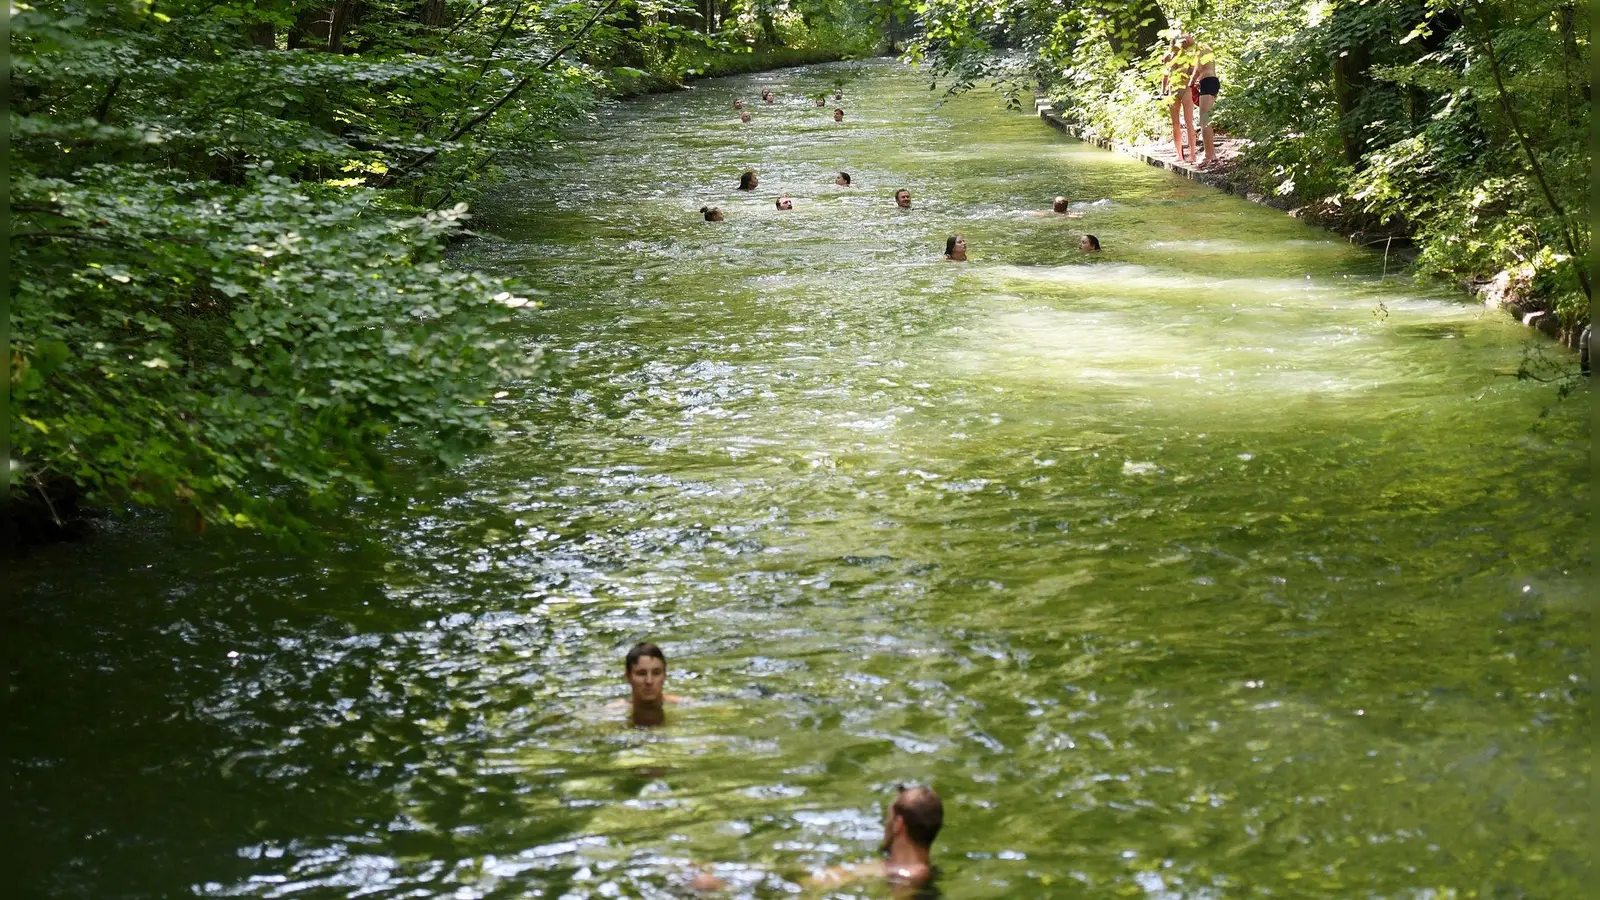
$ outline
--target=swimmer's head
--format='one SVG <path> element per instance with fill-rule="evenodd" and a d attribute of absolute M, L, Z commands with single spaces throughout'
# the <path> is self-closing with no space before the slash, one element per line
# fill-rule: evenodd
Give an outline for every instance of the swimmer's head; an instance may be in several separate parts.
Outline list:
<path fill-rule="evenodd" d="M 778 210 L 793 210 L 792 200 L 789 196 L 785 195 L 777 198 L 775 202 L 775 205 Z"/>
<path fill-rule="evenodd" d="M 833 96 L 835 100 L 842 100 L 843 96 L 842 88 L 837 88 L 834 92 Z"/>
<path fill-rule="evenodd" d="M 833 111 L 833 119 L 837 122 L 843 121 L 844 117 L 844 112 L 842 108 L 836 108 Z"/>
<path fill-rule="evenodd" d="M 945 250 L 945 259 L 953 261 L 967 261 L 967 246 L 963 236 L 959 234 L 952 234 L 947 239 Z"/>
<path fill-rule="evenodd" d="M 762 92 L 762 99 L 769 104 L 774 102 L 774 94 L 768 89 L 764 89 Z"/>
<path fill-rule="evenodd" d="M 718 207 L 710 206 L 702 206 L 699 210 L 703 216 L 706 222 L 720 222 L 724 220 L 723 214 Z"/>
<path fill-rule="evenodd" d="M 894 195 L 896 204 L 901 208 L 911 208 L 911 197 L 910 192 L 906 189 L 898 189 Z"/>
<path fill-rule="evenodd" d="M 851 176 L 848 172 L 840 171 L 835 180 L 836 185 L 843 186 L 850 186 L 852 182 Z"/>
<path fill-rule="evenodd" d="M 739 190 L 744 191 L 752 191 L 756 189 L 759 184 L 759 179 L 757 173 L 753 170 L 748 170 L 741 174 L 739 181 Z"/>
<path fill-rule="evenodd" d="M 826 103 L 826 99 L 822 97 L 817 97 L 815 103 L 815 105 L 820 108 L 821 107 L 825 107 Z"/>
<path fill-rule="evenodd" d="M 748 123 L 752 121 L 752 114 L 747 110 L 740 112 L 740 121 L 743 123 Z"/>
<path fill-rule="evenodd" d="M 666 662 L 662 650 L 654 643 L 642 642 L 633 647 L 625 657 L 625 679 L 631 687 L 633 704 L 657 705 L 662 702 L 664 695 L 664 682 L 666 675 Z"/>
<path fill-rule="evenodd" d="M 1084 252 L 1099 252 L 1101 248 L 1100 243 L 1097 237 L 1089 234 L 1084 234 L 1080 240 L 1080 249 Z"/>
<path fill-rule="evenodd" d="M 1052 203 L 1052 212 L 1059 213 L 1067 213 L 1069 209 L 1069 203 L 1068 198 L 1061 196 L 1056 196 Z"/>
<path fill-rule="evenodd" d="M 941 798 L 931 788 L 918 786 L 914 787 L 900 787 L 885 819 L 882 850 L 887 853 L 894 843 L 902 838 L 922 850 L 929 850 L 942 826 L 943 811 Z"/>
<path fill-rule="evenodd" d="M 735 109 L 744 109 L 745 105 L 745 101 L 742 99 L 736 99 L 732 102 Z"/>

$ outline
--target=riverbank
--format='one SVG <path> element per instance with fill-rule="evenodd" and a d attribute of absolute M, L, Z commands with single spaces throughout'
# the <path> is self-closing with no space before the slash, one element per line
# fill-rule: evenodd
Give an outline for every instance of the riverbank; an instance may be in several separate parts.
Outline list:
<path fill-rule="evenodd" d="M 1383 250 L 1386 270 L 1406 266 L 1417 258 L 1410 232 L 1402 228 L 1374 229 L 1362 218 L 1345 213 L 1342 209 L 1306 201 L 1291 194 L 1279 195 L 1260 177 L 1239 163 L 1240 153 L 1250 142 L 1220 134 L 1215 144 L 1222 166 L 1205 170 L 1181 160 L 1163 144 L 1136 144 L 1108 139 L 1063 120 L 1047 97 L 1037 96 L 1035 102 L 1038 115 L 1049 126 L 1080 141 L 1133 158 L 1150 165 L 1274 209 L 1346 237 L 1353 244 Z M 1563 328 L 1552 304 L 1532 293 L 1533 272 L 1528 270 L 1504 270 L 1487 279 L 1462 280 L 1458 286 L 1488 307 L 1502 310 L 1521 324 L 1537 330 L 1579 354 L 1582 370 L 1588 372 L 1588 326 Z"/>

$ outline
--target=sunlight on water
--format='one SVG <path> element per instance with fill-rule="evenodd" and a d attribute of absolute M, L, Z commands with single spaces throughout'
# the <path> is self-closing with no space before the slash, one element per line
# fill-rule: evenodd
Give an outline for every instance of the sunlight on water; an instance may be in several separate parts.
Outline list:
<path fill-rule="evenodd" d="M 874 60 L 705 83 L 688 92 L 616 105 L 486 202 L 462 262 L 525 278 L 545 302 L 517 337 L 545 345 L 562 369 L 548 382 L 504 386 L 502 442 L 441 477 L 402 466 L 403 500 L 364 500 L 328 524 L 333 545 L 298 557 L 269 546 L 182 541 L 142 524 L 34 562 L 5 649 L 24 675 L 9 712 L 30 829 L 20 848 L 56 892 L 85 896 L 674 897 L 705 868 L 743 897 L 790 897 L 810 870 L 871 858 L 894 783 L 930 781 L 946 798 L 938 885 L 946 898 L 1579 896 L 1585 851 L 1588 683 L 1586 401 L 1508 376 L 1528 352 L 1560 356 L 1499 316 L 1384 271 L 1382 258 L 1274 212 L 1064 138 L 982 92 L 935 106 L 923 76 Z M 663 729 L 633 730 L 617 708 L 622 652 L 644 637 L 667 647 L 671 691 L 691 698 Z M 844 84 L 847 122 L 826 122 L 803 96 Z M 766 84 L 785 96 L 746 127 L 729 113 Z M 955 231 L 972 247 L 965 266 L 939 259 Z M 1075 219 L 1037 215 L 1057 193 L 1072 197 Z M 739 171 L 761 172 L 753 196 L 735 190 Z M 1084 232 L 1103 241 L 1099 256 L 1077 251 Z"/>

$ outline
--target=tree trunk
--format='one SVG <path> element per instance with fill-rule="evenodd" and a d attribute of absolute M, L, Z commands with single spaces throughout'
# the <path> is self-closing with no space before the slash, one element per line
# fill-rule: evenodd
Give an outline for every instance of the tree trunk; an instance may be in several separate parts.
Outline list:
<path fill-rule="evenodd" d="M 445 0 L 425 0 L 422 9 L 421 20 L 424 25 L 431 27 L 442 27 L 447 24 L 447 8 Z"/>
<path fill-rule="evenodd" d="M 353 21 L 356 13 L 356 0 L 338 0 L 330 12 L 329 21 L 329 33 L 327 46 L 328 52 L 339 53 L 343 52 L 343 44 L 345 35 Z"/>
<path fill-rule="evenodd" d="M 276 49 L 276 26 L 270 22 L 256 23 L 248 26 L 247 33 L 250 43 L 257 48 L 269 50 Z"/>
<path fill-rule="evenodd" d="M 1167 27 L 1166 15 L 1156 0 L 1136 0 L 1112 15 L 1108 35 L 1108 42 L 1116 55 L 1130 58 L 1140 56 L 1152 45 L 1160 39 L 1160 31 Z"/>
<path fill-rule="evenodd" d="M 1363 133 L 1365 124 L 1354 113 L 1370 87 L 1370 52 L 1364 47 L 1347 49 L 1333 59 L 1333 89 L 1340 116 L 1341 143 L 1345 160 L 1352 165 L 1359 164 L 1366 148 Z"/>
<path fill-rule="evenodd" d="M 287 37 L 287 49 L 323 49 L 327 47 L 332 14 L 331 8 L 326 7 L 311 7 L 298 10 Z"/>

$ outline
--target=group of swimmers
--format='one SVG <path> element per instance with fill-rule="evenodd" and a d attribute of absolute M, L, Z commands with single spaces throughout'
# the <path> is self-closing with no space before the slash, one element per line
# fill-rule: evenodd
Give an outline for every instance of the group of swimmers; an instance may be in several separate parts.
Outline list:
<path fill-rule="evenodd" d="M 869 864 L 836 866 L 810 876 L 806 885 L 823 889 L 836 888 L 854 881 L 877 879 L 885 880 L 898 893 L 918 890 L 933 881 L 931 847 L 943 824 L 942 798 L 929 786 L 897 786 L 897 793 L 886 814 L 883 835 L 879 849 L 884 859 Z M 629 650 L 624 661 L 624 678 L 630 688 L 631 723 L 637 727 L 656 727 L 666 724 L 666 706 L 683 702 L 683 698 L 665 694 L 666 667 L 664 652 L 655 643 L 641 642 Z M 689 886 L 699 892 L 713 892 L 727 887 L 725 881 L 704 870 L 693 876 Z"/>
<path fill-rule="evenodd" d="M 968 260 L 968 245 L 961 233 L 947 236 L 943 259 L 952 262 L 964 262 Z M 753 193 L 760 184 L 759 174 L 750 168 L 739 175 L 738 190 Z M 1070 210 L 1068 197 L 1056 196 L 1049 210 L 1036 213 L 1036 215 L 1058 215 L 1076 217 Z M 706 222 L 714 223 L 726 221 L 722 211 L 718 206 L 705 205 L 698 209 Z M 1090 233 L 1080 236 L 1079 249 L 1087 253 L 1099 252 L 1101 248 L 1099 239 Z M 912 198 L 909 190 L 900 187 L 893 195 L 896 206 L 901 209 L 912 209 Z M 780 211 L 793 211 L 793 198 L 787 194 L 781 194 L 775 198 L 775 208 Z M 733 102 L 734 108 L 740 111 L 740 121 L 749 123 L 752 117 L 743 99 L 737 98 Z M 853 180 L 849 172 L 840 171 L 834 180 L 836 186 L 851 188 Z M 771 89 L 763 89 L 761 96 L 763 102 L 770 105 L 777 101 Z M 834 121 L 842 122 L 845 117 L 843 107 L 835 107 L 833 114 Z M 843 101 L 842 88 L 836 88 L 833 95 L 836 102 Z M 815 101 L 818 108 L 826 105 L 825 98 L 819 96 Z M 1210 147 L 1210 133 L 1208 129 L 1207 140 Z"/>
<path fill-rule="evenodd" d="M 741 98 L 734 100 L 733 106 L 739 113 L 740 122 L 748 124 L 753 121 L 753 115 L 746 107 L 745 101 Z M 768 105 L 776 104 L 776 97 L 770 89 L 763 89 L 761 96 L 764 103 Z M 834 122 L 843 122 L 845 114 L 843 108 L 836 106 L 832 112 Z M 815 101 L 816 108 L 824 108 L 828 105 L 825 97 L 818 96 Z M 836 88 L 833 95 L 836 103 L 843 100 L 842 88 Z"/>

